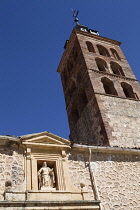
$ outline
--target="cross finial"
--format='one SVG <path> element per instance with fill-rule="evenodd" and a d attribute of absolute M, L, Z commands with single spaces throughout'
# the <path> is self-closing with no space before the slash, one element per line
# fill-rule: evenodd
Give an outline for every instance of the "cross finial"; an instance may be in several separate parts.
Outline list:
<path fill-rule="evenodd" d="M 78 16 L 79 11 L 75 10 L 72 9 L 73 15 L 72 17 L 74 18 L 74 23 L 75 21 L 76 25 L 79 25 L 79 21 L 78 23 L 79 20 L 77 16 Z"/>

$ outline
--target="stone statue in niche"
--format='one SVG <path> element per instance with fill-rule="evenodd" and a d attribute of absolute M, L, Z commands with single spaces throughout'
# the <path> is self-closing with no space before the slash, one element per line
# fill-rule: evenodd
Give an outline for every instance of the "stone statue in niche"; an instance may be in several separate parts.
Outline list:
<path fill-rule="evenodd" d="M 43 162 L 42 167 L 39 169 L 38 174 L 39 186 L 39 190 L 44 190 L 53 189 L 51 188 L 56 189 L 54 188 L 55 186 L 55 178 L 53 169 L 51 169 L 51 168 L 47 166 L 47 162 Z"/>

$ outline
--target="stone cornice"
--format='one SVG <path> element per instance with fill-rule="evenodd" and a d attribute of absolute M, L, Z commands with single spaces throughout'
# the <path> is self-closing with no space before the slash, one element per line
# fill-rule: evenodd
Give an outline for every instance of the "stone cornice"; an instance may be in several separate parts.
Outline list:
<path fill-rule="evenodd" d="M 81 200 L 75 201 L 77 200 L 72 201 L 68 200 L 66 201 L 13 201 L 15 202 L 9 201 L 0 201 L 0 207 L 17 207 L 21 208 L 22 207 L 34 207 L 36 209 L 40 209 L 40 207 L 46 207 L 53 210 L 55 208 L 57 210 L 61 209 L 59 208 L 66 209 L 71 210 L 71 209 L 75 208 L 80 210 L 81 208 L 86 210 L 88 208 L 97 210 L 99 206 L 100 201 L 96 200 L 90 201 L 92 200 Z"/>
<path fill-rule="evenodd" d="M 139 102 L 140 102 L 140 100 L 139 99 L 129 98 L 115 95 L 107 94 L 106 93 L 94 92 L 94 94 L 107 96 L 112 97 L 119 98 L 127 100 L 133 100 Z"/>
<path fill-rule="evenodd" d="M 27 146 L 28 148 L 28 146 L 31 147 L 29 146 L 35 147 L 39 147 L 37 148 L 43 147 L 41 148 L 46 149 L 46 147 L 49 148 L 55 148 L 59 149 L 68 148 L 72 148 L 68 145 L 64 145 L 66 144 L 61 145 L 55 144 L 51 144 L 39 143 L 27 142 L 23 142 L 22 144 Z"/>
<path fill-rule="evenodd" d="M 20 143 L 20 139 L 18 137 L 6 136 L 0 135 L 0 145 L 5 145 L 9 142 L 15 142 Z"/>
<path fill-rule="evenodd" d="M 85 36 L 86 36 L 99 40 L 109 42 L 119 46 L 121 45 L 121 42 L 120 41 L 112 40 L 112 39 L 101 36 L 96 35 L 86 32 L 79 30 L 75 29 L 72 31 L 76 34 L 81 34 Z"/>
<path fill-rule="evenodd" d="M 123 76 L 115 74 L 113 74 L 106 72 L 102 71 L 104 72 L 98 70 L 92 69 L 87 68 L 89 69 L 87 70 L 93 71 L 99 74 L 106 75 L 114 77 L 123 79 L 124 80 L 134 81 L 138 81 L 139 80 L 135 79 Z"/>
<path fill-rule="evenodd" d="M 140 149 L 127 148 L 115 147 L 111 147 L 95 146 L 91 146 L 85 145 L 75 144 L 71 147 L 74 149 L 77 149 L 82 151 L 86 151 L 91 150 L 93 152 L 109 153 L 116 153 L 129 154 L 140 155 Z"/>

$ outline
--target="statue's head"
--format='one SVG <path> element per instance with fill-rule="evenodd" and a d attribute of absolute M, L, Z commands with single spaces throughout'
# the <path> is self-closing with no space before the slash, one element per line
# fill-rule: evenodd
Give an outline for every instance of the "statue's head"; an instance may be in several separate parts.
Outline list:
<path fill-rule="evenodd" d="M 44 166 L 42 167 L 47 167 L 47 162 L 45 160 L 42 165 Z"/>

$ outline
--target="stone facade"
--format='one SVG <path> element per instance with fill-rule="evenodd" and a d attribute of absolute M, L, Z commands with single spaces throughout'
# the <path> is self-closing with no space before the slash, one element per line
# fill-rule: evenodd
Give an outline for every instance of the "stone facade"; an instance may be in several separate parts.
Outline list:
<path fill-rule="evenodd" d="M 79 177 L 85 182 L 88 189 L 91 193 L 91 197 L 96 187 L 93 185 L 94 190 L 90 190 L 89 185 L 92 189 L 91 180 L 89 177 L 89 165 L 90 163 L 91 169 L 91 173 L 94 178 L 94 185 L 96 184 L 98 192 L 98 198 L 101 202 L 101 210 L 111 210 L 115 209 L 124 210 L 128 210 L 140 209 L 140 190 L 139 192 L 140 184 L 139 176 L 140 174 L 140 158 L 139 153 L 135 154 L 130 152 L 126 153 L 122 150 L 114 151 L 112 152 L 107 150 L 103 152 L 99 149 L 97 153 L 92 149 L 91 158 L 91 162 L 89 163 L 89 157 L 90 155 L 87 150 L 83 152 L 83 151 L 77 153 L 77 150 L 71 152 L 70 159 L 70 169 L 71 179 L 76 186 L 76 181 Z M 87 170 L 81 170 L 85 167 Z M 96 196 L 96 194 L 93 195 Z"/>
<path fill-rule="evenodd" d="M 140 105 L 139 101 L 136 100 L 136 101 L 128 99 L 124 99 L 115 97 L 111 97 L 104 95 L 98 95 L 99 107 L 101 111 L 102 117 L 105 123 L 105 127 L 107 131 L 108 135 L 108 137 L 110 140 L 110 146 L 116 146 L 132 148 L 139 148 L 140 146 L 140 126 L 139 128 L 140 122 L 140 112 L 137 110 L 140 110 Z"/>
<path fill-rule="evenodd" d="M 102 209 L 105 210 L 120 209 L 125 210 L 136 210 L 140 209 L 140 182 L 139 178 L 140 168 L 140 156 L 135 155 L 131 155 L 109 154 L 110 155 L 104 154 L 100 154 L 94 153 L 92 159 L 95 159 L 94 160 L 91 164 L 92 171 L 95 176 L 96 181 L 100 197 L 100 199 L 102 203 Z"/>
<path fill-rule="evenodd" d="M 32 209 L 36 210 L 47 209 L 92 209 L 99 210 L 99 201 L 95 197 L 91 185 L 90 177 L 88 169 L 81 161 L 81 156 L 79 153 L 79 164 L 74 163 L 72 157 L 72 162 L 70 162 L 69 155 L 71 151 L 70 141 L 54 135 L 48 132 L 41 133 L 17 137 L 0 136 L 1 149 L 0 150 L 1 163 L 0 172 L 0 185 L 1 189 L 0 198 L 0 208 L 4 210 L 6 209 L 15 210 L 19 210 Z M 48 169 L 54 173 L 53 185 L 49 186 L 44 184 L 40 189 L 40 175 L 44 180 L 45 183 L 48 178 L 49 174 L 45 174 L 44 171 Z M 79 177 L 75 176 L 74 182 L 71 178 L 71 173 L 73 174 L 73 168 L 77 169 L 74 172 L 75 174 L 79 173 Z M 88 178 L 82 181 L 81 176 L 82 178 L 83 174 Z M 43 166 L 43 162 L 47 162 L 47 166 Z M 76 168 L 76 164 L 78 167 L 80 164 L 80 168 Z M 84 182 L 88 180 L 87 184 Z M 39 172 L 41 168 L 42 172 Z"/>
<path fill-rule="evenodd" d="M 140 208 L 140 178 L 140 150 L 136 149 L 127 149 L 116 147 L 111 147 L 91 146 L 76 144 L 71 145 L 70 141 L 59 137 L 47 132 L 12 138 L 4 136 L 0 138 L 1 145 L 0 154 L 1 159 L 0 184 L 1 188 L 0 201 L 0 208 L 4 210 L 19 210 L 32 209 L 36 210 L 47 209 L 89 209 L 112 210 L 116 209 L 123 210 L 127 209 L 132 210 Z M 47 162 L 48 167 L 53 168 L 55 176 L 55 184 L 54 188 L 43 189 L 39 189 L 38 171 L 42 165 L 43 161 Z"/>
<path fill-rule="evenodd" d="M 19 190 L 20 189 L 21 191 L 26 189 L 25 186 L 25 176 L 24 159 L 23 150 L 21 149 L 19 149 L 17 141 L 16 143 L 11 141 L 9 143 L 8 141 L 4 144 L 6 145 L 1 145 L 0 150 L 0 200 L 4 200 L 4 196 L 3 196 L 6 189 L 7 188 L 9 187 L 15 190 Z M 9 182 L 10 180 L 10 184 Z"/>

